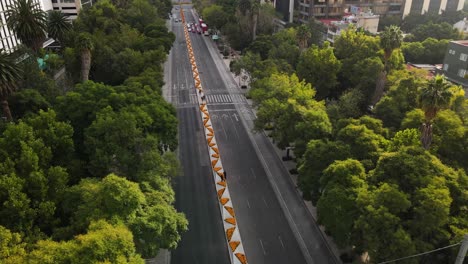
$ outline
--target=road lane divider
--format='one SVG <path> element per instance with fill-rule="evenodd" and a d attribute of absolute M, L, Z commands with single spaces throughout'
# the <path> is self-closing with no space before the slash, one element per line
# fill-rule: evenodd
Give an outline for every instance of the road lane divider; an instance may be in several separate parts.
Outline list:
<path fill-rule="evenodd" d="M 180 8 L 181 17 L 184 28 L 184 34 L 188 52 L 189 60 L 191 65 L 199 107 L 199 111 L 202 118 L 207 147 L 208 147 L 212 170 L 213 178 L 215 184 L 225 235 L 230 257 L 231 263 L 236 264 L 248 264 L 240 235 L 238 224 L 229 191 L 228 185 L 226 181 L 226 174 L 223 167 L 217 143 L 208 108 L 206 104 L 205 98 L 198 69 L 196 63 L 195 56 L 193 50 L 189 33 L 186 24 L 184 13 L 182 8 Z"/>

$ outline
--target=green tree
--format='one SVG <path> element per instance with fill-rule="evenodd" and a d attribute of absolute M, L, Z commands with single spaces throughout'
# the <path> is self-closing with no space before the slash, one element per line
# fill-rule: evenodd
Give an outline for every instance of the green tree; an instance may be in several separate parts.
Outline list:
<path fill-rule="evenodd" d="M 428 38 L 421 42 L 404 42 L 402 46 L 402 50 L 404 54 L 405 60 L 412 63 L 424 63 L 435 64 L 439 63 L 443 61 L 449 40 L 443 39 L 439 40 L 432 38 Z"/>
<path fill-rule="evenodd" d="M 245 53 L 244 56 L 250 52 L 255 54 L 259 54 L 261 58 L 261 60 L 265 60 L 268 59 L 268 55 L 269 51 L 273 48 L 273 40 L 272 36 L 266 35 L 259 35 L 256 40 L 251 43 L 247 48 Z"/>
<path fill-rule="evenodd" d="M 146 257 L 154 257 L 160 248 L 175 248 L 181 237 L 181 233 L 187 230 L 187 221 L 183 214 L 177 212 L 170 204 L 174 201 L 173 192 L 168 181 L 164 181 L 159 175 L 152 175 L 153 181 L 157 181 L 161 188 L 155 189 L 146 183 L 138 184 L 112 174 L 101 180 L 93 179 L 83 179 L 79 185 L 73 186 L 64 204 L 64 210 L 71 215 L 73 226 L 68 228 L 79 233 L 90 223 L 99 219 L 116 220 L 121 221 L 129 227 L 133 234 L 138 253 Z M 166 189 L 171 190 L 166 193 Z"/>
<path fill-rule="evenodd" d="M 154 20 L 158 12 L 155 6 L 151 5 L 148 0 L 134 0 L 129 2 L 130 4 L 125 8 L 125 12 L 123 16 L 128 24 L 134 28 L 138 29 L 141 32 L 143 32 L 146 26 L 150 25 Z"/>
<path fill-rule="evenodd" d="M 386 77 L 390 70 L 389 60 L 392 55 L 393 51 L 400 48 L 403 41 L 403 34 L 399 27 L 393 25 L 386 28 L 380 35 L 380 45 L 384 52 L 384 69 L 379 75 L 375 91 L 372 99 L 371 104 L 374 105 L 379 101 L 383 94 L 385 86 Z"/>
<path fill-rule="evenodd" d="M 419 97 L 419 101 L 422 109 L 424 110 L 425 116 L 425 121 L 422 127 L 422 134 L 421 141 L 424 148 L 427 149 L 429 148 L 432 140 L 432 122 L 435 117 L 440 109 L 445 108 L 449 105 L 452 94 L 450 90 L 450 85 L 443 76 L 437 75 L 434 79 L 429 81 L 427 85 L 421 88 L 421 93 Z"/>
<path fill-rule="evenodd" d="M 287 147 L 291 142 L 296 142 L 296 154 L 301 155 L 305 151 L 305 147 L 308 141 L 326 136 L 331 133 L 331 125 L 325 110 L 325 106 L 323 102 L 318 102 L 313 99 L 315 95 L 315 91 L 311 86 L 298 79 L 296 75 L 289 76 L 284 74 L 274 74 L 269 78 L 263 79 L 262 82 L 257 82 L 252 89 L 251 94 L 253 100 L 258 107 L 257 118 L 255 122 L 256 129 L 262 129 L 268 124 L 273 124 L 273 130 L 272 135 L 280 147 Z"/>
<path fill-rule="evenodd" d="M 204 8 L 202 13 L 204 19 L 208 24 L 211 27 L 218 30 L 222 29 L 224 25 L 228 22 L 228 15 L 223 9 L 221 6 L 214 4 Z"/>
<path fill-rule="evenodd" d="M 29 253 L 27 259 L 29 263 L 35 264 L 44 263 L 48 264 L 57 263 L 75 263 L 79 264 L 92 263 L 116 263 L 143 264 L 144 260 L 136 252 L 133 240 L 134 238 L 131 232 L 122 224 L 112 224 L 102 220 L 90 223 L 87 233 L 76 236 L 73 240 L 58 242 L 47 240 L 42 240 L 37 243 L 35 249 Z"/>
<path fill-rule="evenodd" d="M 367 78 L 373 81 L 368 89 L 366 86 L 363 90 L 369 89 L 369 91 L 365 91 L 364 95 L 372 94 L 372 92 L 375 88 L 375 80 L 377 79 L 377 75 L 370 75 L 368 69 L 374 69 L 370 72 L 376 72 L 380 73 L 383 66 L 378 65 L 378 63 L 382 64 L 380 58 L 379 53 L 380 47 L 378 38 L 366 35 L 362 32 L 358 31 L 354 28 L 350 28 L 342 33 L 339 38 L 335 41 L 334 46 L 335 55 L 342 63 L 342 70 L 340 76 L 343 91 L 344 90 L 360 85 L 361 87 L 369 85 Z M 366 80 L 361 80 L 362 77 Z"/>
<path fill-rule="evenodd" d="M 65 40 L 64 42 L 65 37 L 70 31 L 72 27 L 72 26 L 67 16 L 63 13 L 59 11 L 50 11 L 48 14 L 47 31 L 50 36 L 55 39 L 59 41 L 62 46 L 65 45 Z"/>
<path fill-rule="evenodd" d="M 321 49 L 315 45 L 301 53 L 297 67 L 297 73 L 300 79 L 304 79 L 316 88 L 317 92 L 316 99 L 321 100 L 327 98 L 328 96 L 336 94 L 335 87 L 338 85 L 337 76 L 341 68 L 341 62 L 337 60 L 333 53 L 333 49 L 326 41 L 324 45 Z"/>
<path fill-rule="evenodd" d="M 321 139 L 319 140 L 312 140 L 308 142 L 307 147 L 298 167 L 299 175 L 299 185 L 303 193 L 304 198 L 311 201 L 315 205 L 320 197 L 324 186 L 320 186 L 320 179 L 322 176 L 325 169 L 336 160 L 345 160 L 351 156 L 349 146 L 340 141 L 332 141 Z"/>
<path fill-rule="evenodd" d="M 4 175 L 0 183 L 0 189 L 3 194 L 0 199 L 3 206 L 0 211 L 0 224 L 14 232 L 20 232 L 24 235 L 24 239 L 29 242 L 51 234 L 53 229 L 59 224 L 55 216 L 56 209 L 61 202 L 68 184 L 69 176 L 65 168 L 56 165 L 63 161 L 67 154 L 58 152 L 72 150 L 71 135 L 73 131 L 69 125 L 57 121 L 53 112 L 42 112 L 37 116 L 33 116 L 17 123 L 8 125 L 0 138 L 0 174 Z"/>
<path fill-rule="evenodd" d="M 386 94 L 377 104 L 374 111 L 375 115 L 388 127 L 398 129 L 406 113 L 417 106 L 418 87 L 424 84 L 426 80 L 414 74 L 404 71 L 396 71 L 393 75 L 398 79 L 392 80 L 393 84 L 390 84 L 389 90 Z"/>
<path fill-rule="evenodd" d="M 339 120 L 345 118 L 358 118 L 363 115 L 363 104 L 365 100 L 365 97 L 360 89 L 354 88 L 346 91 L 340 96 L 338 100 L 329 102 L 327 105 L 327 112 L 329 116 L 333 123 L 335 123 Z"/>
<path fill-rule="evenodd" d="M 91 66 L 91 51 L 93 50 L 94 46 L 93 42 L 92 37 L 90 34 L 86 33 L 80 33 L 77 38 L 77 40 L 75 44 L 75 46 L 81 53 L 81 81 L 84 82 L 88 80 L 89 80 L 89 74 Z"/>
<path fill-rule="evenodd" d="M 3 113 L 7 121 L 12 121 L 12 116 L 7 99 L 16 91 L 17 85 L 21 75 L 21 68 L 17 64 L 15 58 L 11 55 L 6 53 L 2 50 L 0 50 L 0 103 L 2 107 Z"/>
<path fill-rule="evenodd" d="M 363 124 L 350 124 L 339 130 L 337 135 L 337 139 L 342 141 L 350 146 L 351 152 L 352 157 L 357 159 L 361 161 L 366 161 L 366 167 L 373 166 L 372 164 L 376 162 L 382 152 L 387 148 L 388 142 L 382 135 L 377 134 L 373 131 Z"/>
<path fill-rule="evenodd" d="M 15 233 L 0 225 L 0 262 L 8 264 L 18 264 L 22 262 L 24 257 L 26 253 L 25 248 L 25 243 L 22 242 L 21 236 L 19 233 Z"/>
<path fill-rule="evenodd" d="M 451 24 L 445 22 L 437 23 L 430 22 L 428 23 L 422 24 L 417 27 L 410 32 L 414 35 L 414 41 L 423 41 L 428 38 L 434 38 L 439 40 L 444 39 L 459 39 L 459 34 L 457 30 L 453 28 Z"/>
<path fill-rule="evenodd" d="M 438 156 L 444 163 L 457 167 L 461 167 L 465 163 L 463 156 L 464 150 L 468 147 L 465 140 L 468 129 L 456 113 L 450 110 L 441 110 L 434 119 L 433 136 L 433 141 L 432 145 Z"/>
<path fill-rule="evenodd" d="M 368 183 L 373 187 L 368 195 L 360 197 L 358 202 L 364 210 L 360 218 L 356 222 L 356 233 L 360 238 L 356 240 L 358 248 L 368 250 L 370 257 L 376 261 L 381 261 L 393 259 L 395 255 L 409 255 L 418 252 L 428 251 L 447 244 L 454 234 L 450 230 L 448 224 L 454 219 L 458 219 L 461 212 L 459 202 L 467 198 L 459 192 L 464 188 L 467 177 L 464 173 L 457 172 L 441 163 L 437 158 L 418 146 L 419 147 L 402 147 L 397 152 L 386 153 L 381 156 L 375 169 L 370 172 Z M 438 261 L 434 259 L 434 263 L 447 263 L 451 261 L 447 255 Z M 385 241 L 380 238 L 386 237 Z M 388 247 L 389 243 L 393 247 Z"/>
<path fill-rule="evenodd" d="M 308 43 L 311 38 L 311 34 L 312 35 L 308 26 L 306 25 L 302 25 L 297 28 L 297 33 L 296 35 L 298 44 L 300 51 L 301 51 L 305 50 L 308 46 Z"/>
<path fill-rule="evenodd" d="M 419 146 L 420 142 L 419 143 L 420 137 L 420 131 L 417 131 L 419 130 L 412 128 L 414 129 L 408 129 L 402 130 L 397 132 L 391 140 L 389 144 L 388 150 L 391 151 L 398 151 L 400 148 L 414 146 L 414 147 Z"/>
<path fill-rule="evenodd" d="M 344 247 L 353 241 L 352 236 L 355 222 L 359 216 L 359 207 L 356 202 L 360 192 L 366 192 L 367 188 L 365 170 L 362 164 L 356 160 L 349 159 L 342 161 L 336 161 L 329 166 L 324 172 L 320 180 L 320 184 L 323 189 L 322 195 L 318 201 L 317 206 L 318 222 L 324 225 L 326 229 L 334 238 L 338 245 Z"/>
<path fill-rule="evenodd" d="M 42 47 L 43 42 L 45 39 L 45 33 L 47 29 L 47 16 L 38 3 L 37 3 L 32 0 L 18 0 L 13 2 L 13 4 L 7 7 L 5 14 L 8 26 L 26 46 L 32 49 L 36 54 Z"/>

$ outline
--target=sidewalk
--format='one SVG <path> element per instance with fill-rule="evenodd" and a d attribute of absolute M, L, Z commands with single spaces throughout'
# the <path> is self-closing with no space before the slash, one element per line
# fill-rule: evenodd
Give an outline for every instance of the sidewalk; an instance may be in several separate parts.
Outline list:
<path fill-rule="evenodd" d="M 316 224 L 317 214 L 316 208 L 308 201 L 302 200 L 302 194 L 297 185 L 297 175 L 291 175 L 288 171 L 297 167 L 294 161 L 282 161 L 282 157 L 286 155 L 286 151 L 278 148 L 266 134 L 263 130 L 261 133 L 253 133 L 255 110 L 252 106 L 252 101 L 248 99 L 249 107 L 236 106 L 239 113 L 243 115 L 243 122 L 248 131 L 249 136 L 264 167 L 282 208 L 295 235 L 308 263 L 321 263 L 314 260 L 313 256 L 320 255 L 322 251 L 328 250 L 332 252 L 335 263 L 341 263 L 339 256 L 340 252 L 333 239 L 325 234 L 324 228 Z M 213 57 L 224 80 L 229 87 L 236 86 L 236 91 L 229 90 L 230 92 L 247 93 L 249 89 L 239 89 L 237 81 L 237 77 L 229 71 L 229 67 L 230 59 L 223 59 L 213 41 L 211 45 L 207 45 L 212 53 L 216 53 L 219 55 Z M 245 113 L 249 111 L 250 115 Z"/>

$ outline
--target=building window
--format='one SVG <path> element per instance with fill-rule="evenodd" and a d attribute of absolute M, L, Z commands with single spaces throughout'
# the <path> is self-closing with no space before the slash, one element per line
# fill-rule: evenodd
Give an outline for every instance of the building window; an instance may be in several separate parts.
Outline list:
<path fill-rule="evenodd" d="M 466 71 L 465 69 L 459 69 L 458 76 L 462 77 L 463 79 L 465 77 Z"/>
<path fill-rule="evenodd" d="M 468 55 L 463 53 L 461 53 L 460 56 L 460 60 L 465 61 L 467 61 L 468 57 Z"/>
<path fill-rule="evenodd" d="M 448 70 L 449 65 L 448 64 L 444 64 L 443 66 L 443 70 L 445 71 L 449 71 Z"/>

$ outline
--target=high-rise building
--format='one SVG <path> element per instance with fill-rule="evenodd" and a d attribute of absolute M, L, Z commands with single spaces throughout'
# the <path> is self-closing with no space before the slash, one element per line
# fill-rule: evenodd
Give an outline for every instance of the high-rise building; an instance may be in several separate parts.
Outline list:
<path fill-rule="evenodd" d="M 466 0 L 406 0 L 405 7 L 403 11 L 403 17 L 411 13 L 418 14 L 423 14 L 427 13 L 440 14 L 444 11 L 457 11 L 463 9 L 464 4 Z"/>
<path fill-rule="evenodd" d="M 5 11 L 8 10 L 9 6 L 13 4 L 17 0 L 0 0 L 0 49 L 2 49 L 8 53 L 12 52 L 20 43 L 20 42 L 12 31 L 7 27 L 6 22 L 6 16 Z M 42 0 L 33 0 L 33 2 L 39 4 L 42 9 L 47 10 L 47 5 L 43 5 Z"/>
<path fill-rule="evenodd" d="M 403 17 L 411 13 L 415 13 L 422 14 L 430 12 L 439 14 L 443 11 L 455 11 L 460 10 L 463 8 L 465 0 L 298 0 L 298 17 L 303 22 L 307 22 L 310 18 L 323 19 L 341 17 L 346 13 L 351 13 L 351 9 L 359 9 L 363 11 L 370 10 L 375 14 L 381 16 L 394 15 Z M 277 0 L 277 2 L 282 1 L 282 0 Z M 287 2 L 289 0 L 283 0 Z"/>
<path fill-rule="evenodd" d="M 39 4 L 40 8 L 45 11 L 56 10 L 60 11 L 68 15 L 72 19 L 76 18 L 79 11 L 83 8 L 88 6 L 92 6 L 95 0 L 33 0 L 33 2 Z M 8 6 L 12 5 L 16 0 L 0 0 L 0 49 L 4 50 L 8 53 L 14 51 L 20 42 L 12 31 L 7 27 L 6 23 L 6 19 L 5 12 L 8 8 Z M 49 45 L 54 42 L 53 39 L 47 39 L 45 42 L 45 46 Z"/>
<path fill-rule="evenodd" d="M 60 11 L 65 14 L 71 19 L 75 19 L 78 15 L 79 11 L 83 8 L 88 6 L 92 6 L 93 2 L 96 2 L 92 0 L 47 0 L 52 2 L 53 11 L 54 10 Z"/>

